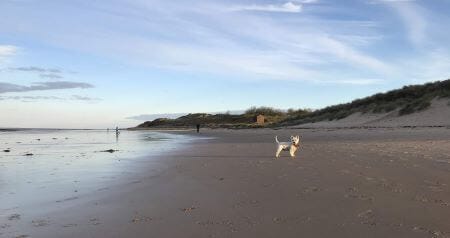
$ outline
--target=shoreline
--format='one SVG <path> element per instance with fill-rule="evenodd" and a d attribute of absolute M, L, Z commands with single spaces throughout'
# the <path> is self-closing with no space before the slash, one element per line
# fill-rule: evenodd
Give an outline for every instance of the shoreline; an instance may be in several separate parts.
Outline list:
<path fill-rule="evenodd" d="M 390 130 L 290 130 L 206 130 L 192 134 L 213 139 L 191 141 L 186 147 L 164 153 L 154 160 L 137 160 L 125 176 L 107 189 L 97 191 L 86 199 L 67 200 L 60 204 L 59 208 L 39 217 L 27 217 L 25 211 L 20 219 L 6 222 L 12 227 L 0 229 L 0 233 L 16 228 L 20 231 L 13 235 L 29 235 L 33 237 L 274 237 L 428 237 L 449 237 L 450 231 L 447 225 L 450 220 L 450 185 L 445 181 L 450 181 L 450 131 L 437 128 L 405 128 Z M 280 140 L 286 140 L 291 133 L 299 133 L 302 137 L 302 148 L 295 160 L 284 154 L 279 160 L 274 159 L 274 135 L 278 135 Z M 172 132 L 183 134 L 191 132 Z"/>
<path fill-rule="evenodd" d="M 194 137 L 180 136 L 172 136 L 167 133 L 161 135 L 152 133 L 132 133 L 122 134 L 123 146 L 100 143 L 99 148 L 122 148 L 111 153 L 105 153 L 104 151 L 89 147 L 83 150 L 67 152 L 64 148 L 56 149 L 58 155 L 53 151 L 42 151 L 39 145 L 46 147 L 46 142 L 58 147 L 58 143 L 66 143 L 70 146 L 77 146 L 81 138 L 76 138 L 72 132 L 69 137 L 55 138 L 59 135 L 45 130 L 38 130 L 44 134 L 16 134 L 24 137 L 5 137 L 3 146 L 12 147 L 7 153 L 0 150 L 0 237 L 19 237 L 23 236 L 40 237 L 35 232 L 37 227 L 41 228 L 54 225 L 56 220 L 49 218 L 50 214 L 63 212 L 68 208 L 78 207 L 82 208 L 93 201 L 108 196 L 107 191 L 126 189 L 131 184 L 140 183 L 140 179 L 148 172 L 152 174 L 156 173 L 164 167 L 159 158 L 162 153 L 183 148 L 192 140 L 198 140 Z M 164 146 L 156 150 L 149 148 L 145 154 L 139 146 L 129 147 L 130 135 L 139 136 L 148 134 L 153 138 L 163 138 L 155 142 Z M 164 142 L 168 138 L 183 138 L 187 140 L 175 146 Z M 112 134 L 93 132 L 97 135 L 109 137 L 117 144 L 116 137 Z M 35 153 L 30 156 L 23 156 L 24 147 Z M 159 147 L 157 144 L 149 143 L 147 147 Z M 59 224 L 63 227 L 68 224 Z M 57 237 L 49 235 L 44 237 Z M 66 132 L 62 135 L 67 136 Z"/>

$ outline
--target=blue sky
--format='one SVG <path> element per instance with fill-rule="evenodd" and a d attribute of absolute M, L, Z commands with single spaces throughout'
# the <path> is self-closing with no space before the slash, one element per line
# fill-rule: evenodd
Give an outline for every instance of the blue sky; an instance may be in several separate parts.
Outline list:
<path fill-rule="evenodd" d="M 152 114 L 165 114 L 185 112 L 214 112 L 245 109 L 251 106 L 270 106 L 280 108 L 318 108 L 355 99 L 406 85 L 447 79 L 450 75 L 450 33 L 447 29 L 450 24 L 450 2 L 443 0 L 354 0 L 240 1 L 220 0 L 198 1 L 185 0 L 181 1 L 144 0 L 126 1 L 113 0 L 109 1 L 0 0 L 0 127 L 45 127 L 98 128 L 135 125 Z"/>

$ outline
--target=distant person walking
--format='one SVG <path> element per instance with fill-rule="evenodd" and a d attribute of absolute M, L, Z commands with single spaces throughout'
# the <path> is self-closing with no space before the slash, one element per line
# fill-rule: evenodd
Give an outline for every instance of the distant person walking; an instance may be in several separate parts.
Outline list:
<path fill-rule="evenodd" d="M 115 130 L 116 131 L 116 135 L 119 135 L 120 133 L 119 128 L 117 126 Z"/>
<path fill-rule="evenodd" d="M 199 133 L 200 128 L 200 124 L 197 124 L 196 127 L 197 133 Z"/>

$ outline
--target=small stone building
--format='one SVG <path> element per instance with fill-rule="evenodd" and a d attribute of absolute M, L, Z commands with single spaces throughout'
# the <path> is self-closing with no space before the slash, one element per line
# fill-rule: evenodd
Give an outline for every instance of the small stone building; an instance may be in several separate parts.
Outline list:
<path fill-rule="evenodd" d="M 263 125 L 265 123 L 265 119 L 264 115 L 260 115 L 262 114 L 256 116 L 256 123 L 259 125 Z"/>

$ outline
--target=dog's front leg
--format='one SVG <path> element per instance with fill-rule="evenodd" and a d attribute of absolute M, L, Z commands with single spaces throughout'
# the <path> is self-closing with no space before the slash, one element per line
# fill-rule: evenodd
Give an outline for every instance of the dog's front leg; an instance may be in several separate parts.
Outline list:
<path fill-rule="evenodd" d="M 293 160 L 295 157 L 295 150 L 296 152 L 295 148 L 292 148 L 291 146 L 289 153 L 290 151 L 290 155 Z"/>

